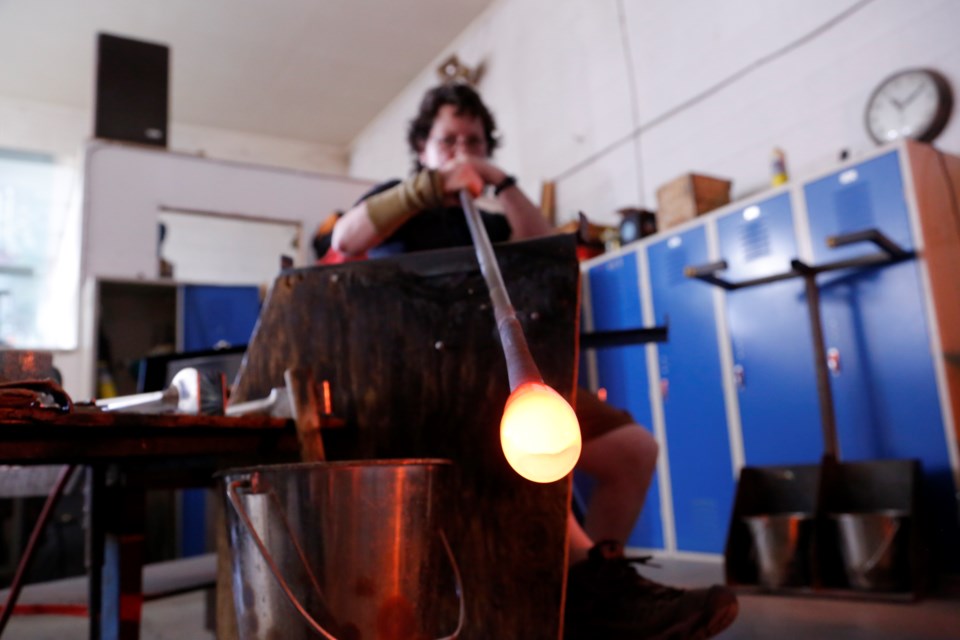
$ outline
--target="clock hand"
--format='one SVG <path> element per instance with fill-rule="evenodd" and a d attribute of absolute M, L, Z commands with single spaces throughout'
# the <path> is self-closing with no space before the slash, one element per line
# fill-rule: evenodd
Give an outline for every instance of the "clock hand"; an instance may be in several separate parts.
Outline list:
<path fill-rule="evenodd" d="M 925 84 L 921 82 L 902 102 L 902 106 L 906 106 L 911 102 L 921 93 L 925 86 Z"/>

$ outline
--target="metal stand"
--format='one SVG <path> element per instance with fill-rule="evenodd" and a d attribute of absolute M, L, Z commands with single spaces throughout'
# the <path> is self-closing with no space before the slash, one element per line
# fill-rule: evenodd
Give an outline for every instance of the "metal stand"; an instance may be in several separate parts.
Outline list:
<path fill-rule="evenodd" d="M 827 238 L 828 246 L 834 248 L 868 240 L 880 249 L 874 254 L 812 266 L 794 258 L 788 272 L 734 283 L 716 275 L 727 268 L 726 260 L 700 266 L 687 267 L 684 274 L 730 291 L 796 278 L 803 278 L 811 331 L 824 450 L 820 465 L 803 465 L 776 467 L 746 467 L 742 468 L 725 551 L 727 582 L 736 586 L 750 586 L 765 582 L 764 591 L 896 599 L 916 597 L 922 589 L 924 575 L 922 519 L 919 514 L 920 463 L 915 460 L 899 460 L 840 463 L 834 408 L 820 313 L 820 297 L 816 277 L 822 273 L 844 269 L 881 267 L 914 258 L 915 252 L 904 250 L 877 229 L 869 229 Z M 909 545 L 909 565 L 896 585 L 875 590 L 854 589 L 845 574 L 837 522 L 840 514 L 865 514 L 884 512 L 904 513 L 898 546 Z M 781 527 L 786 534 L 778 540 L 782 571 L 764 577 L 758 559 L 758 527 Z M 758 525 L 757 518 L 770 518 Z M 794 551 L 783 551 L 787 543 Z"/>

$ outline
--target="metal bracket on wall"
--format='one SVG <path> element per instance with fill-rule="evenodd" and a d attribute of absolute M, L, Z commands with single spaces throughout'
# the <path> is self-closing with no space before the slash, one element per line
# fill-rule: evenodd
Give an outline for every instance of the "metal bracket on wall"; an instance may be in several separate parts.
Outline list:
<path fill-rule="evenodd" d="M 664 342 L 668 341 L 669 325 L 669 319 L 667 318 L 664 325 L 649 327 L 619 330 L 602 331 L 580 334 L 580 349 L 591 349 L 632 345 L 650 342 Z"/>
<path fill-rule="evenodd" d="M 903 249 L 879 230 L 874 228 L 844 234 L 826 237 L 827 247 L 836 248 L 860 242 L 872 242 L 881 250 L 873 254 L 812 266 L 797 259 L 790 260 L 791 269 L 783 273 L 751 279 L 735 283 L 716 276 L 717 272 L 725 270 L 728 266 L 726 259 L 703 265 L 686 267 L 683 272 L 687 277 L 695 278 L 727 290 L 735 290 L 797 277 L 814 276 L 824 272 L 850 268 L 857 268 L 883 266 L 913 258 L 917 254 L 913 251 Z"/>

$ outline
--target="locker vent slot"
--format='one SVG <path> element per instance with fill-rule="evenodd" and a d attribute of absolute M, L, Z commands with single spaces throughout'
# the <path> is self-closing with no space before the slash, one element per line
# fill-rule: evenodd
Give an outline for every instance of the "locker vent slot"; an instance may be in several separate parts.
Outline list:
<path fill-rule="evenodd" d="M 763 219 L 758 219 L 744 223 L 741 227 L 741 240 L 745 261 L 750 261 L 764 257 L 770 254 L 770 240 L 768 227 Z"/>
<path fill-rule="evenodd" d="M 875 227 L 872 204 L 868 184 L 862 181 L 851 184 L 835 192 L 834 199 L 834 212 L 836 217 L 837 231 L 843 233 L 857 231 L 868 228 Z"/>

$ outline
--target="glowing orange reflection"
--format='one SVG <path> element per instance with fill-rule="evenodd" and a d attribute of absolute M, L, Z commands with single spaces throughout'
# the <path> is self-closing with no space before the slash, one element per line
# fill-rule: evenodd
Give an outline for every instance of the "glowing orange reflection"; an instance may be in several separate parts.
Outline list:
<path fill-rule="evenodd" d="M 501 423 L 501 445 L 507 461 L 516 472 L 528 480 L 543 483 L 552 482 L 566 476 L 573 468 L 579 457 L 581 449 L 581 437 L 579 425 L 573 409 L 557 392 L 542 383 L 527 382 L 520 385 L 508 398 Z"/>

